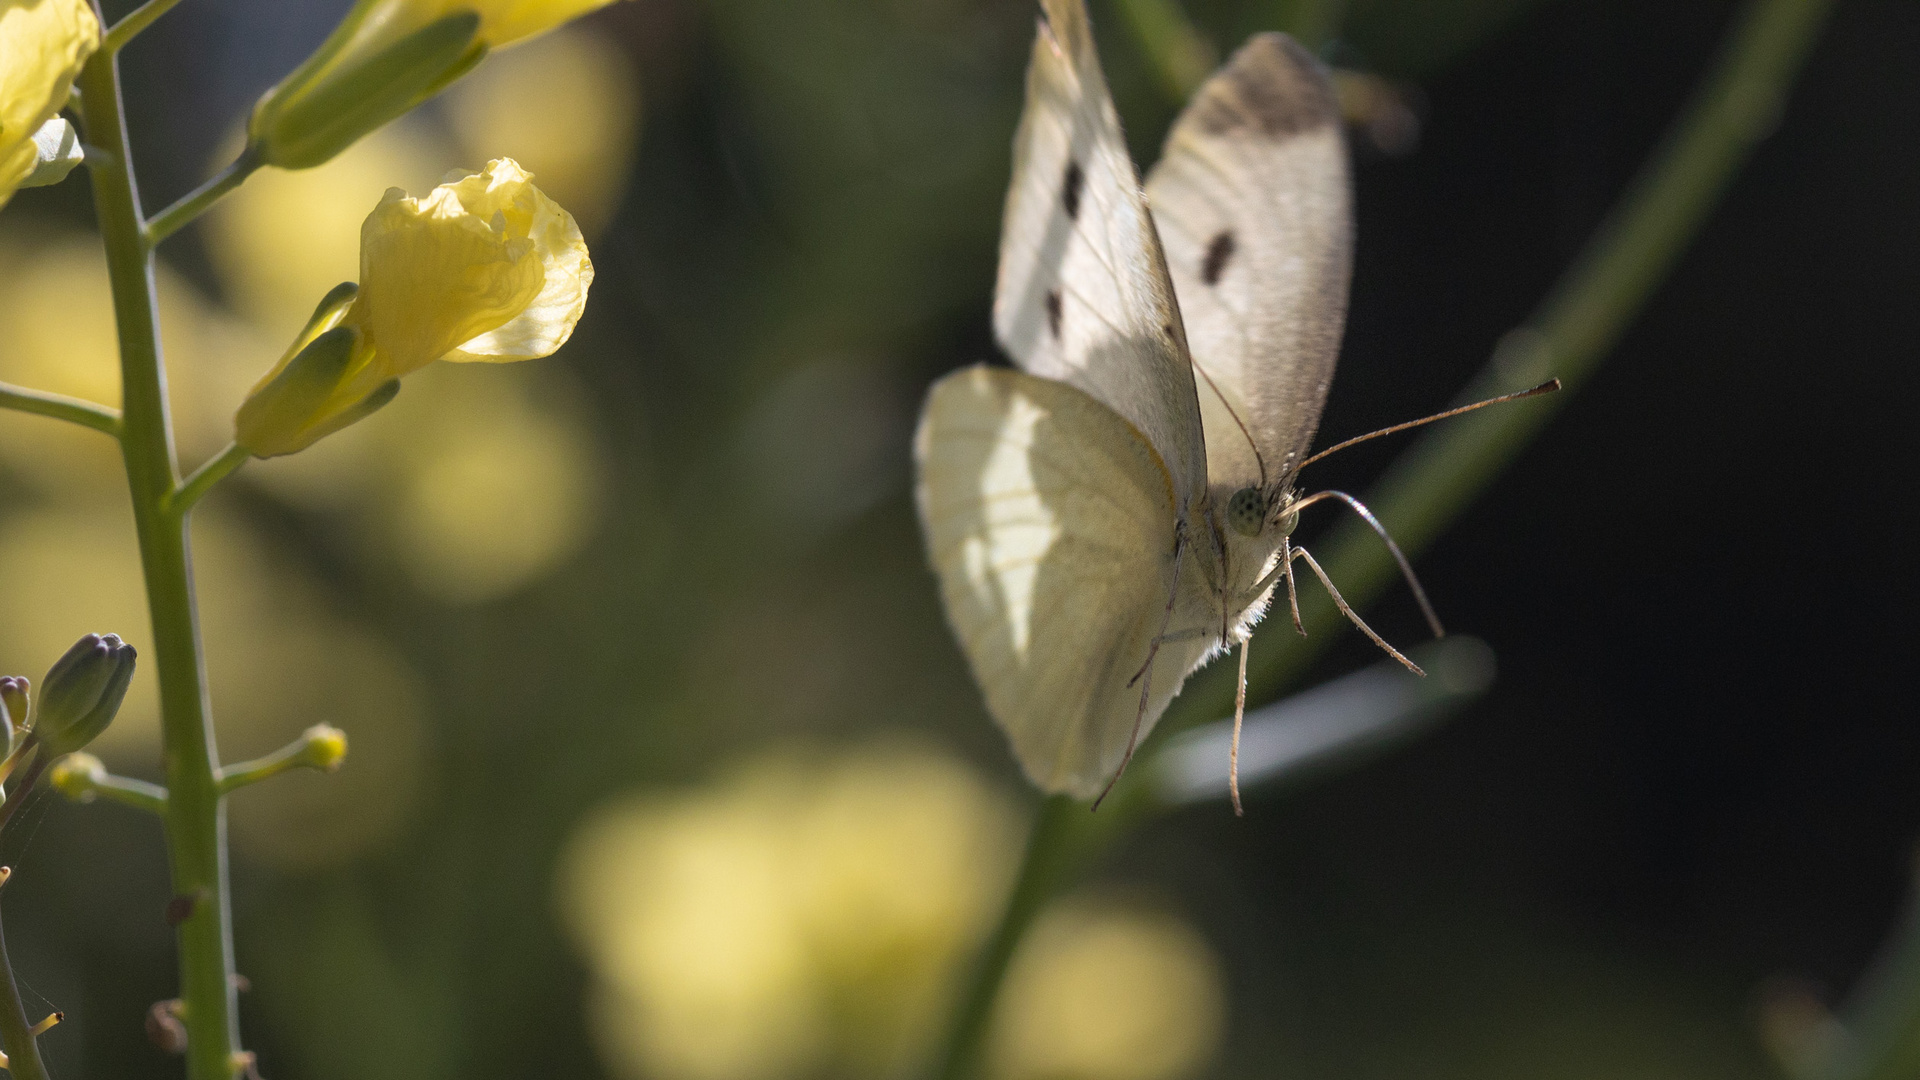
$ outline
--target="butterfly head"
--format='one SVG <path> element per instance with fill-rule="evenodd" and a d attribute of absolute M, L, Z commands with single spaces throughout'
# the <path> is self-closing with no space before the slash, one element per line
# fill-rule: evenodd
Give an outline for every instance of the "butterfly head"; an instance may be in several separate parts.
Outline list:
<path fill-rule="evenodd" d="M 1230 528 L 1247 538 L 1259 538 L 1269 527 L 1278 526 L 1278 536 L 1289 536 L 1297 523 L 1298 513 L 1285 512 L 1285 507 L 1294 500 L 1288 492 L 1271 493 L 1259 487 L 1250 486 L 1236 491 L 1228 500 L 1225 517 Z"/>

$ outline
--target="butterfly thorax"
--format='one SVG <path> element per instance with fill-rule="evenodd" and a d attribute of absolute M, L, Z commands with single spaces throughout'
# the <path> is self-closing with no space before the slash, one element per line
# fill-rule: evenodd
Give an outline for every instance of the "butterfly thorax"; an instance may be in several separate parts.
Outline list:
<path fill-rule="evenodd" d="M 1223 646 L 1242 640 L 1264 614 L 1273 594 L 1273 582 L 1266 580 L 1277 565 L 1296 518 L 1285 510 L 1296 499 L 1290 482 L 1263 489 L 1258 486 L 1234 489 L 1214 484 L 1205 540 L 1212 549 L 1203 566 L 1209 572 L 1214 620 L 1218 620 Z"/>

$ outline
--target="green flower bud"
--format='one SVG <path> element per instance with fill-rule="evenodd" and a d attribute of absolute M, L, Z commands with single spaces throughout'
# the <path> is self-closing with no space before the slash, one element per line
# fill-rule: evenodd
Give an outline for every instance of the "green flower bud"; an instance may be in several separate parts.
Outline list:
<path fill-rule="evenodd" d="M 56 757 L 83 748 L 106 729 L 116 714 L 135 670 L 136 650 L 114 635 L 88 634 L 78 642 L 46 673 L 32 728 L 49 756 Z"/>
<path fill-rule="evenodd" d="M 400 389 L 398 379 L 385 380 L 366 393 L 355 378 L 372 356 L 358 327 L 336 325 L 295 343 L 298 347 L 255 387 L 235 415 L 235 442 L 260 458 L 296 453 L 329 434 L 354 424 L 390 402 Z M 315 322 L 337 322 L 351 304 L 351 297 L 329 313 L 324 303 Z"/>
<path fill-rule="evenodd" d="M 477 64 L 486 55 L 487 45 L 477 37 L 482 22 L 479 14 L 470 10 L 447 14 L 389 41 L 381 29 L 393 19 L 371 19 L 367 3 L 361 3 L 314 55 L 259 100 L 248 123 L 251 147 L 265 163 L 288 169 L 305 169 L 322 164 L 365 135 L 414 108 Z"/>

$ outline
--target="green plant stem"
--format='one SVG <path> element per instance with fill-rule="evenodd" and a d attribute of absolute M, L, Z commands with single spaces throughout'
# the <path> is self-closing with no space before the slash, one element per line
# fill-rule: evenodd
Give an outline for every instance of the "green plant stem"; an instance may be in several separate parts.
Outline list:
<path fill-rule="evenodd" d="M 110 54 L 115 54 L 136 36 L 179 2 L 179 0 L 148 0 L 144 4 L 115 23 L 107 32 L 100 51 Z"/>
<path fill-rule="evenodd" d="M 153 635 L 153 664 L 159 680 L 167 802 L 163 818 L 174 894 L 198 898 L 176 929 L 189 1080 L 231 1080 L 240 1061 L 234 984 L 224 815 L 193 586 L 186 514 L 167 509 L 177 482 L 159 339 L 151 250 L 142 226 L 114 56 L 103 51 L 90 58 L 81 75 L 88 140 L 105 158 L 91 169 L 97 220 L 106 253 L 120 346 L 124 401 L 122 445 L 144 573 Z"/>
<path fill-rule="evenodd" d="M 251 457 L 250 451 L 231 442 L 222 452 L 205 463 L 180 485 L 168 500 L 167 509 L 176 515 L 185 516 L 199 500 L 220 481 L 245 464 Z"/>
<path fill-rule="evenodd" d="M 51 1080 L 41 1057 L 34 1034 L 18 990 L 5 940 L 4 928 L 0 926 L 0 1043 L 4 1044 L 8 1071 L 15 1080 Z M 0 868 L 9 877 L 11 872 L 6 868 Z M 0 884 L 4 884 L 5 878 L 0 876 Z"/>
<path fill-rule="evenodd" d="M 250 144 L 238 158 L 201 186 L 158 213 L 144 227 L 145 244 L 154 247 L 205 212 L 227 194 L 239 186 L 262 164 Z"/>
<path fill-rule="evenodd" d="M 1064 871 L 1062 851 L 1084 814 L 1077 802 L 1057 795 L 1043 802 L 1034 821 L 1015 886 L 992 936 L 974 960 L 940 1057 L 939 1080 L 955 1080 L 977 1074 L 996 995 L 1020 940 L 1055 889 L 1058 876 Z"/>
<path fill-rule="evenodd" d="M 163 816 L 166 810 L 167 794 L 164 787 L 136 779 L 103 773 L 89 779 L 86 790 L 91 794 L 136 809 Z"/>
<path fill-rule="evenodd" d="M 1408 553 L 1420 550 L 1457 517 L 1597 367 L 1697 232 L 1740 165 L 1774 127 L 1789 88 L 1831 6 L 1831 0 L 1757 0 L 1746 9 L 1703 85 L 1588 245 L 1529 322 L 1506 337 L 1489 365 L 1462 396 L 1467 401 L 1531 386 L 1558 375 L 1567 389 L 1546 398 L 1487 409 L 1439 426 L 1402 454 L 1366 499 Z M 999 977 L 1037 909 L 1072 876 L 1060 871 L 1054 860 L 1083 863 L 1136 822 L 1158 811 L 1154 799 L 1134 793 L 1148 785 L 1121 783 L 1100 814 L 1113 824 L 1069 841 L 1032 842 L 1008 909 L 990 939 L 986 956 L 1004 959 L 981 962 L 933 1075 L 945 1080 L 975 1076 Z M 1313 589 L 1301 589 L 1301 613 L 1311 636 L 1298 640 L 1289 625 L 1261 636 L 1255 657 L 1266 657 L 1250 676 L 1250 700 L 1271 696 L 1298 676 L 1344 621 L 1330 601 Z M 1397 568 L 1375 535 L 1351 521 L 1320 545 L 1322 564 L 1356 608 L 1397 580 Z M 1221 681 L 1192 688 L 1160 726 L 1144 756 L 1170 733 L 1212 719 L 1231 709 L 1233 688 Z M 1051 803 L 1036 827 L 1039 836 L 1057 811 Z"/>
<path fill-rule="evenodd" d="M 64 420 L 97 430 L 118 438 L 121 426 L 120 413 L 116 410 L 80 399 L 44 391 L 34 390 L 0 382 L 0 408 L 46 416 Z"/>
<path fill-rule="evenodd" d="M 221 793 L 225 794 L 297 768 L 312 768 L 307 740 L 300 739 L 264 757 L 235 764 L 222 770 L 219 781 Z"/>

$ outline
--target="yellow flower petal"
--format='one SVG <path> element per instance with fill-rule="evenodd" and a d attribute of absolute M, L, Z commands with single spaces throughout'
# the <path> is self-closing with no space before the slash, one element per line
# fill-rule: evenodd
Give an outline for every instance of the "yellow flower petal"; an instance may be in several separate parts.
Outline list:
<path fill-rule="evenodd" d="M 87 0 L 0 0 L 0 206 L 4 205 L 22 181 L 32 172 L 39 155 L 32 136 L 67 103 L 74 78 L 99 44 L 100 27 Z"/>
<path fill-rule="evenodd" d="M 538 294 L 513 320 L 470 339 L 443 357 L 456 362 L 507 362 L 548 356 L 567 341 L 583 312 L 594 273 L 582 235 L 573 217 L 531 184 L 531 177 L 510 159 L 498 159 L 487 166 L 494 183 L 475 198 L 474 214 L 501 213 L 515 230 L 524 227 L 545 274 Z"/>

